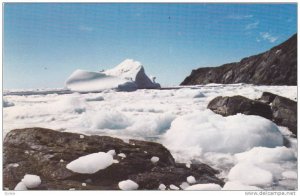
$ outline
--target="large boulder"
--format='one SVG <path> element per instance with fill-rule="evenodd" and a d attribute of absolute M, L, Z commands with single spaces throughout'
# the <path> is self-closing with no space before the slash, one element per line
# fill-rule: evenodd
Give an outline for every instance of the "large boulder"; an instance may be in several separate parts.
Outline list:
<path fill-rule="evenodd" d="M 293 132 L 293 134 L 297 135 L 297 102 L 294 101 L 284 97 L 278 96 L 276 96 L 272 102 L 271 104 L 271 108 L 273 113 L 273 121 L 277 124 L 281 126 L 284 126 L 289 128 L 289 130 Z"/>
<path fill-rule="evenodd" d="M 234 115 L 240 113 L 247 115 L 256 115 L 264 117 L 268 119 L 272 119 L 272 114 L 271 107 L 267 104 L 257 101 L 252 100 L 242 96 L 225 97 L 219 96 L 209 102 L 207 108 L 218 114 L 219 114 L 223 116 L 227 116 Z"/>
<path fill-rule="evenodd" d="M 281 96 L 268 92 L 263 92 L 262 96 L 257 100 L 252 100 L 245 97 L 239 96 L 225 97 L 219 96 L 210 101 L 207 108 L 220 115 L 225 116 L 236 115 L 234 114 L 240 113 L 248 115 L 257 115 L 271 120 L 280 126 L 284 126 L 289 128 L 292 133 L 297 136 L 297 102 Z"/>
<path fill-rule="evenodd" d="M 139 189 L 157 189 L 160 183 L 165 183 L 166 185 L 170 183 L 177 185 L 185 178 L 190 175 L 194 175 L 199 182 L 208 182 L 217 183 L 223 186 L 223 181 L 217 178 L 215 175 L 217 171 L 204 164 L 192 164 L 191 168 L 184 167 L 174 161 L 174 159 L 168 150 L 159 143 L 135 140 L 131 140 L 127 143 L 120 139 L 106 136 L 89 136 L 72 133 L 62 132 L 41 128 L 14 129 L 6 135 L 3 145 L 4 149 L 3 176 L 4 187 L 12 190 L 21 180 L 25 174 L 32 174 L 40 176 L 42 183 L 36 189 L 66 190 L 73 188 L 77 189 L 100 190 L 114 190 L 119 189 L 118 184 L 120 181 L 130 179 L 135 180 L 140 184 Z M 79 157 L 98 152 L 106 152 L 110 150 L 115 150 L 116 154 L 112 157 L 119 162 L 115 163 L 104 169 L 92 174 L 83 174 L 74 172 L 66 168 L 66 165 Z M 159 162 L 153 163 L 150 159 L 155 156 L 159 158 Z M 124 153 L 127 157 L 118 156 L 119 153 Z M 154 175 L 155 181 L 152 180 Z"/>

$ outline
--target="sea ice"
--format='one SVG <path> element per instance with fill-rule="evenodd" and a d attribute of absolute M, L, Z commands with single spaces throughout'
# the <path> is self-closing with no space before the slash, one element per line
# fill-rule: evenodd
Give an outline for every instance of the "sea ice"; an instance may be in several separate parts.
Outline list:
<path fill-rule="evenodd" d="M 14 190 L 19 191 L 27 190 L 27 188 L 24 182 L 20 181 L 22 182 L 20 182 L 15 186 Z"/>
<path fill-rule="evenodd" d="M 158 162 L 159 161 L 159 157 L 154 156 L 151 158 L 151 162 L 154 163 Z"/>
<path fill-rule="evenodd" d="M 65 84 L 67 88 L 73 91 L 84 92 L 101 91 L 107 89 L 116 89 L 124 91 L 130 91 L 143 88 L 160 88 L 159 84 L 152 81 L 149 78 L 145 73 L 144 68 L 140 62 L 131 59 L 127 59 L 121 63 L 114 68 L 106 71 L 100 72 L 94 72 L 82 70 L 77 70 L 72 73 L 66 81 Z"/>
<path fill-rule="evenodd" d="M 128 180 L 123 181 L 119 182 L 119 183 L 118 185 L 121 190 L 135 190 L 139 188 L 137 187 L 139 187 L 137 183 L 133 181 L 128 179 Z"/>
<path fill-rule="evenodd" d="M 194 176 L 188 176 L 187 178 L 187 182 L 190 184 L 192 184 L 196 183 L 196 180 Z"/>
<path fill-rule="evenodd" d="M 273 177 L 272 173 L 266 170 L 260 168 L 250 163 L 239 163 L 233 167 L 230 171 L 228 175 L 228 179 L 231 181 L 237 181 L 242 183 L 246 185 L 252 185 L 256 186 L 263 185 L 271 185 L 273 181 Z"/>
<path fill-rule="evenodd" d="M 291 179 L 297 179 L 297 172 L 293 171 L 286 171 L 282 173 L 282 175 L 284 178 Z"/>
<path fill-rule="evenodd" d="M 96 173 L 98 171 L 106 168 L 113 164 L 113 159 L 112 155 L 107 153 L 101 152 L 97 153 L 94 153 L 80 157 L 77 159 L 69 163 L 66 167 L 70 170 L 77 173 L 90 174 Z"/>
<path fill-rule="evenodd" d="M 172 149 L 177 149 L 181 150 L 185 148 L 191 151 L 191 148 L 202 149 L 202 152 L 211 152 L 234 153 L 243 152 L 257 146 L 274 147 L 283 145 L 283 137 L 279 131 L 277 126 L 271 121 L 259 116 L 251 116 L 240 114 L 226 117 L 216 114 L 209 110 L 199 111 L 178 117 L 171 123 L 171 127 L 165 134 L 163 138 L 163 144 Z M 240 138 L 248 138 L 246 140 Z"/>
<path fill-rule="evenodd" d="M 34 188 L 38 187 L 41 183 L 41 181 L 40 177 L 36 175 L 26 174 L 22 180 L 22 181 L 28 189 L 29 188 Z"/>
<path fill-rule="evenodd" d="M 230 182 L 226 182 L 222 189 L 223 190 L 239 190 L 243 191 L 250 190 L 263 190 L 260 188 L 255 186 L 251 186 L 245 185 L 239 182 L 235 181 L 228 181 Z"/>
<path fill-rule="evenodd" d="M 164 184 L 160 184 L 158 188 L 160 190 L 166 190 L 166 186 Z"/>
<path fill-rule="evenodd" d="M 198 184 L 187 187 L 185 190 L 197 190 L 212 191 L 216 191 L 221 190 L 221 186 L 217 184 L 211 183 L 207 184 Z"/>

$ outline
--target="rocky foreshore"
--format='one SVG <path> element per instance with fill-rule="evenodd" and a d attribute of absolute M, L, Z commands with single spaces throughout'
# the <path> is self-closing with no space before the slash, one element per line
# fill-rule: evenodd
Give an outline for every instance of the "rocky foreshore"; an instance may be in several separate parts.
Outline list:
<path fill-rule="evenodd" d="M 62 132 L 41 128 L 24 128 L 10 131 L 5 137 L 3 145 L 4 149 L 3 176 L 4 189 L 14 190 L 16 186 L 26 174 L 39 175 L 41 183 L 33 188 L 27 188 L 31 190 L 67 190 L 71 189 L 80 190 L 116 190 L 120 189 L 119 181 L 131 180 L 138 184 L 138 189 L 143 190 L 147 190 L 170 189 L 182 189 L 190 185 L 186 182 L 188 177 L 194 177 L 193 184 L 204 184 L 211 183 L 223 186 L 224 184 L 223 180 L 216 177 L 218 171 L 203 163 L 186 165 L 185 163 L 176 163 L 169 151 L 162 145 L 157 143 L 145 141 L 131 140 L 127 143 L 120 139 L 106 136 L 87 136 L 74 133 Z M 91 174 L 85 174 L 73 172 L 65 167 L 72 161 L 89 154 L 101 152 L 107 153 L 108 151 L 113 152 L 114 163 L 108 167 Z"/>

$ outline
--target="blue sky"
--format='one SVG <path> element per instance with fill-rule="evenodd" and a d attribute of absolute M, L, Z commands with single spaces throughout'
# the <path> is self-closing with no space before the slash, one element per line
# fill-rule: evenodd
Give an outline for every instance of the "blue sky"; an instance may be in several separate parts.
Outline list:
<path fill-rule="evenodd" d="M 240 60 L 244 57 L 262 52 L 284 41 L 297 32 L 297 4 L 289 4 L 170 4 L 83 4 L 35 4 L 5 3 L 4 8 L 4 31 L 3 70 L 4 88 L 24 88 L 63 87 L 65 79 L 77 68 L 94 71 L 111 68 L 128 58 L 134 59 L 142 62 L 148 75 L 155 75 L 162 85 L 178 85 L 192 70 L 199 67 L 214 66 Z"/>

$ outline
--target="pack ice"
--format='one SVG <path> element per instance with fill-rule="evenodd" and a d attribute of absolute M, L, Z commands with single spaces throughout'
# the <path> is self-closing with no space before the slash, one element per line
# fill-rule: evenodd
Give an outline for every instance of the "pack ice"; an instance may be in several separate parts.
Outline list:
<path fill-rule="evenodd" d="M 69 90 L 78 92 L 82 92 L 101 91 L 107 89 L 115 89 L 123 91 L 132 91 L 138 89 L 151 89 L 160 88 L 160 84 L 156 83 L 153 78 L 152 81 L 146 74 L 143 66 L 140 62 L 129 59 L 125 59 L 122 63 L 118 65 L 114 68 L 109 70 L 99 72 L 95 72 L 83 70 L 78 69 L 73 72 L 66 81 L 65 85 Z"/>

